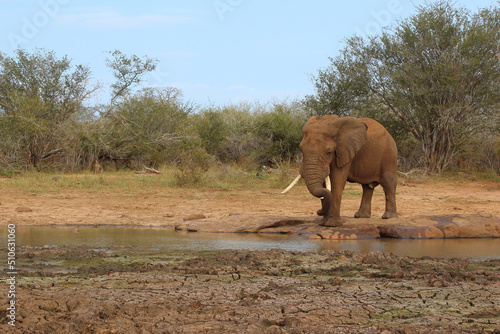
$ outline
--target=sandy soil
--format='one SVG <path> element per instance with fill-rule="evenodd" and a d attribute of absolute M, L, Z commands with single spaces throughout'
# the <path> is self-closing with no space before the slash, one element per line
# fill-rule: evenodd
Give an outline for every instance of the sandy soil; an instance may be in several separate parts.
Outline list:
<path fill-rule="evenodd" d="M 391 254 L 328 251 L 309 253 L 277 251 L 164 252 L 131 247 L 113 248 L 105 251 L 78 247 L 38 247 L 22 246 L 16 251 L 16 327 L 8 325 L 6 292 L 0 295 L 0 333 L 371 333 L 500 333 L 500 260 L 443 259 L 398 257 Z M 201 213 L 208 217 L 224 217 L 231 214 L 305 216 L 314 214 L 320 204 L 301 185 L 285 196 L 253 191 L 213 191 L 170 189 L 154 192 L 144 189 L 139 193 L 99 192 L 68 190 L 38 194 L 3 188 L 0 194 L 0 225 L 123 225 L 166 226 L 180 222 L 188 215 Z M 401 181 L 397 197 L 400 216 L 484 213 L 500 216 L 500 185 L 471 182 L 410 183 Z M 347 185 L 341 214 L 352 217 L 359 204 L 361 189 L 359 185 Z M 381 216 L 384 208 L 382 189 L 377 189 L 373 204 L 373 216 Z M 0 253 L 6 259 L 7 249 L 2 247 Z M 1 268 L 5 268 L 7 260 L 2 260 Z"/>
<path fill-rule="evenodd" d="M 217 190 L 201 190 L 170 188 L 163 191 L 149 192 L 147 188 L 137 193 L 126 193 L 115 191 L 92 192 L 77 190 L 62 190 L 52 193 L 30 193 L 9 189 L 2 189 L 0 196 L 0 226 L 6 226 L 10 222 L 20 225 L 127 225 L 160 226 L 174 225 L 190 215 L 199 214 L 215 218 L 225 217 L 231 214 L 259 215 L 314 216 L 320 205 L 319 200 L 312 197 L 303 184 L 300 184 L 285 196 L 256 191 L 244 190 L 229 191 Z M 441 182 L 411 183 L 401 180 L 398 188 L 397 201 L 400 216 L 484 213 L 500 216 L 500 183 L 462 182 Z M 361 196 L 361 186 L 356 184 L 348 184 L 342 200 L 341 215 L 352 217 L 359 207 Z M 381 187 L 376 187 L 372 207 L 372 217 L 381 217 L 384 210 L 384 195 Z"/>

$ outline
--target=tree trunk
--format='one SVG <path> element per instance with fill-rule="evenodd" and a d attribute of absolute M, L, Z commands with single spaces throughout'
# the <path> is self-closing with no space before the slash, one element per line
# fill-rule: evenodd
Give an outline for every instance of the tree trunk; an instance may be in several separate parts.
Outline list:
<path fill-rule="evenodd" d="M 426 168 L 430 173 L 439 174 L 445 169 L 450 162 L 453 155 L 452 136 L 450 132 L 443 129 L 436 129 L 429 131 L 424 135 L 421 142 L 424 155 L 424 161 Z"/>

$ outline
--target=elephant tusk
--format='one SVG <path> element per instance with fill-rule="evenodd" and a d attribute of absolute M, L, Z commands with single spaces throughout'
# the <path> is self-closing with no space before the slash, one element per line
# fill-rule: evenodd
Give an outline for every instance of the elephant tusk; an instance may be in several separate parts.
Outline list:
<path fill-rule="evenodd" d="M 299 173 L 297 176 L 286 189 L 281 192 L 280 194 L 285 194 L 297 184 L 301 178 L 301 176 Z"/>
<path fill-rule="evenodd" d="M 325 185 L 327 190 L 331 191 L 331 183 L 330 178 L 328 175 L 325 179 Z M 319 198 L 322 199 L 324 199 L 324 197 Z"/>
<path fill-rule="evenodd" d="M 285 194 L 290 190 L 298 183 L 301 178 L 301 176 L 299 173 L 297 176 L 286 189 L 285 189 L 279 194 Z M 327 190 L 331 191 L 331 183 L 330 178 L 328 175 L 325 179 L 325 185 Z M 323 199 L 322 197 L 321 199 Z"/>

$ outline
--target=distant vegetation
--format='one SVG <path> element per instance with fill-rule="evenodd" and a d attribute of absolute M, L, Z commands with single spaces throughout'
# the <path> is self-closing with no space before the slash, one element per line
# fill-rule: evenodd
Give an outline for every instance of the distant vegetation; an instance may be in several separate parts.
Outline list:
<path fill-rule="evenodd" d="M 100 87 L 91 80 L 91 69 L 82 65 L 73 65 L 68 57 L 59 58 L 52 52 L 39 48 L 31 53 L 19 48 L 12 57 L 0 53 L 0 173 L 20 172 L 33 169 L 68 171 L 134 168 L 176 166 L 181 179 L 194 180 L 214 166 L 237 165 L 244 170 L 255 170 L 263 167 L 296 166 L 300 161 L 301 128 L 311 115 L 337 114 L 343 116 L 372 117 L 385 125 L 395 138 L 399 149 L 401 170 L 419 168 L 435 174 L 450 170 L 467 170 L 498 171 L 500 165 L 500 10 L 498 6 L 472 13 L 444 1 L 417 8 L 417 13 L 378 35 L 365 39 L 355 36 L 349 38 L 339 56 L 331 59 L 331 64 L 312 77 L 316 93 L 299 100 L 274 101 L 265 103 L 249 102 L 219 106 L 197 106 L 185 99 L 180 90 L 170 87 L 135 90 L 145 75 L 156 68 L 157 60 L 146 57 L 128 56 L 118 51 L 111 51 L 106 63 L 117 79 L 110 88 L 112 94 L 108 103 L 99 106 L 93 103 L 93 95 Z"/>

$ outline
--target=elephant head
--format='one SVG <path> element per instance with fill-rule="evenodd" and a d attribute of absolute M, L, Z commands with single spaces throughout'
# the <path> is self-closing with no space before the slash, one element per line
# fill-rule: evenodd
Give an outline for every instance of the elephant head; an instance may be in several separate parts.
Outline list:
<path fill-rule="evenodd" d="M 327 215 L 330 209 L 332 202 L 332 193 L 326 187 L 324 181 L 327 176 L 333 175 L 331 169 L 333 168 L 340 169 L 349 164 L 367 140 L 367 126 L 362 120 L 352 117 L 347 117 L 341 118 L 335 115 L 328 115 L 320 118 L 315 116 L 311 117 L 303 128 L 303 136 L 300 146 L 303 156 L 303 161 L 300 168 L 300 174 L 305 181 L 309 192 L 314 196 L 322 199 L 322 209 L 317 213 L 320 215 Z"/>

